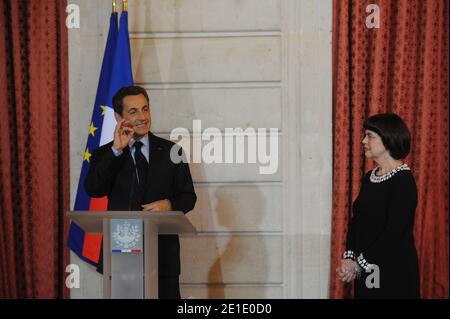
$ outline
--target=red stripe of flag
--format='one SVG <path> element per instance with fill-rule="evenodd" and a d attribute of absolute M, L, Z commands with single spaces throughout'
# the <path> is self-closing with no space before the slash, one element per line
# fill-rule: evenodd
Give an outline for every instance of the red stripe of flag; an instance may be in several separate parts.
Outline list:
<path fill-rule="evenodd" d="M 85 233 L 82 252 L 82 255 L 86 258 L 94 262 L 94 263 L 98 263 L 99 261 L 101 244 L 102 242 L 102 234 L 89 233 Z"/>
<path fill-rule="evenodd" d="M 108 200 L 106 196 L 105 197 L 99 198 L 92 198 L 90 199 L 89 210 L 92 211 L 105 211 L 107 210 Z"/>

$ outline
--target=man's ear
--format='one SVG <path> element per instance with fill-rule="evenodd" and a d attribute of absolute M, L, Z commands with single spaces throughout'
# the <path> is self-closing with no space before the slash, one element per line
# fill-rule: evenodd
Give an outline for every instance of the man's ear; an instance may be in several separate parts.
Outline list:
<path fill-rule="evenodd" d="M 117 123 L 118 122 L 121 120 L 122 120 L 122 116 L 119 114 L 115 112 L 114 111 L 114 115 Z"/>

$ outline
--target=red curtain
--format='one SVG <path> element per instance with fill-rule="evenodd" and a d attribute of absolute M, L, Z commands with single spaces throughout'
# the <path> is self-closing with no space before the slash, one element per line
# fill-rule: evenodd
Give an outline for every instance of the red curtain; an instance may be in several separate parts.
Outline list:
<path fill-rule="evenodd" d="M 333 115 L 334 135 L 332 245 L 330 298 L 350 297 L 351 293 L 350 285 L 345 286 L 338 280 L 335 270 L 339 265 L 344 248 L 351 204 L 357 195 L 362 175 L 375 164 L 365 160 L 361 142 L 363 135 L 362 123 L 367 116 L 382 112 L 395 112 L 405 119 L 412 133 L 412 150 L 406 161 L 411 167 L 418 186 L 419 201 L 416 213 L 415 236 L 419 257 L 421 292 L 421 298 L 449 298 L 448 283 L 448 218 L 449 214 L 448 199 L 449 184 L 448 155 L 448 1 L 442 0 L 333 0 Z M 367 28 L 365 22 L 371 12 L 367 13 L 366 8 L 370 3 L 379 6 L 380 28 Z"/>
<path fill-rule="evenodd" d="M 2 0 L 0 4 L 0 112 L 2 119 L 0 129 L 0 298 L 59 298 L 67 296 L 67 291 L 64 287 L 65 267 L 68 263 L 68 253 L 65 243 L 68 222 L 64 215 L 69 206 L 69 167 L 67 49 L 67 30 L 65 26 L 65 1 L 55 0 L 38 1 Z"/>

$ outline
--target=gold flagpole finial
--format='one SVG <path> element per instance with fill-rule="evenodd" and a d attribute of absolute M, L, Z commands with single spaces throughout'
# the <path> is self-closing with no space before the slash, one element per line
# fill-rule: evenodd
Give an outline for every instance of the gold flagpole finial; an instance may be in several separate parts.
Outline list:
<path fill-rule="evenodd" d="M 117 8 L 116 10 L 117 5 L 116 0 L 113 0 L 112 3 L 112 11 L 113 13 L 117 12 Z"/>
<path fill-rule="evenodd" d="M 123 11 L 126 12 L 128 11 L 128 4 L 127 0 L 123 0 L 122 3 L 123 1 Z"/>

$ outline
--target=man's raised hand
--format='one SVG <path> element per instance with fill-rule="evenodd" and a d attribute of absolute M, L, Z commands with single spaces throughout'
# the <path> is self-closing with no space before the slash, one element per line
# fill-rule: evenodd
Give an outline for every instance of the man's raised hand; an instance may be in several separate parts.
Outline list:
<path fill-rule="evenodd" d="M 133 136 L 134 132 L 134 130 L 130 122 L 124 119 L 121 119 L 116 125 L 114 133 L 114 142 L 113 147 L 117 150 L 122 150 L 126 147 Z"/>

